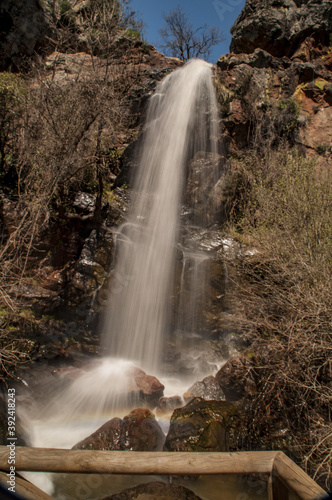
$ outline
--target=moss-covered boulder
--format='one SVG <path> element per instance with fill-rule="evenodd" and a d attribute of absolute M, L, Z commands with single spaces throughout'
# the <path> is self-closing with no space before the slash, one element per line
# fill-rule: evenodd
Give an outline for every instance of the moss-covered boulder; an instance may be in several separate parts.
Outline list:
<path fill-rule="evenodd" d="M 200 452 L 205 451 L 209 452 L 224 451 L 228 451 L 230 443 L 233 439 L 234 429 L 239 418 L 239 414 L 237 408 L 233 403 L 222 401 L 206 401 L 202 398 L 196 397 L 185 406 L 175 410 L 171 418 L 170 427 L 166 440 L 164 448 L 167 451 L 187 451 Z"/>

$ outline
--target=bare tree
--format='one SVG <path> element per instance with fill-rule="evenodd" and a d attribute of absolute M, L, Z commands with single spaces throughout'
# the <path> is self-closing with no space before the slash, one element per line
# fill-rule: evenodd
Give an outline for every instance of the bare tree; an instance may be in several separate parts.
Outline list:
<path fill-rule="evenodd" d="M 205 25 L 195 28 L 189 21 L 187 16 L 183 10 L 178 6 L 168 14 L 163 15 L 166 25 L 159 32 L 163 41 L 161 47 L 167 55 L 179 58 L 185 62 L 191 58 L 196 58 L 200 57 L 206 59 L 209 55 L 212 47 L 224 41 L 225 37 L 221 33 L 219 28 L 215 27 L 209 27 Z"/>

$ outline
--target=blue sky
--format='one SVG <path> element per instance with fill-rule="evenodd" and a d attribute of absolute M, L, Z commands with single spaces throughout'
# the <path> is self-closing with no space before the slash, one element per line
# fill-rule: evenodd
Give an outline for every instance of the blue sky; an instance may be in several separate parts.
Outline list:
<path fill-rule="evenodd" d="M 145 24 L 144 37 L 148 43 L 153 44 L 158 50 L 158 43 L 160 39 L 158 30 L 164 26 L 163 13 L 168 13 L 179 5 L 187 15 L 190 22 L 196 27 L 204 25 L 219 27 L 226 37 L 226 41 L 213 48 L 209 59 L 211 63 L 215 63 L 221 55 L 229 52 L 229 47 L 231 40 L 231 36 L 229 31 L 245 4 L 245 0 L 169 0 L 165 1 L 151 0 L 131 0 L 130 5 L 138 14 Z"/>

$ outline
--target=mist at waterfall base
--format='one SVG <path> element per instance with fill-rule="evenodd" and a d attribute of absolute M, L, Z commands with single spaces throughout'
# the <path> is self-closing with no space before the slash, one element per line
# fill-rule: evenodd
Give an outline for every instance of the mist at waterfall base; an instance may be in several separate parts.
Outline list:
<path fill-rule="evenodd" d="M 66 389 L 51 391 L 47 405 L 29 404 L 23 420 L 30 422 L 29 435 L 33 446 L 69 448 L 93 432 L 101 425 L 115 416 L 124 417 L 131 403 L 124 399 L 131 378 L 127 375 L 134 366 L 158 377 L 165 386 L 165 396 L 182 395 L 191 384 L 219 368 L 221 360 L 211 351 L 205 334 L 208 327 L 203 312 L 210 307 L 207 290 L 212 256 L 207 242 L 206 229 L 210 215 L 207 210 L 208 200 L 198 192 L 208 174 L 194 167 L 190 170 L 190 162 L 198 153 L 201 163 L 217 153 L 218 119 L 216 98 L 212 81 L 212 66 L 204 61 L 194 60 L 169 75 L 160 83 L 149 102 L 146 123 L 140 142 L 139 164 L 134 174 L 133 187 L 133 199 L 128 220 L 114 232 L 114 258 L 110 279 L 109 305 L 105 317 L 102 339 L 103 357 L 90 362 Z M 220 164 L 208 172 L 215 184 L 220 174 Z M 182 365 L 175 366 L 179 351 Z M 209 247 L 220 246 L 219 240 Z"/>

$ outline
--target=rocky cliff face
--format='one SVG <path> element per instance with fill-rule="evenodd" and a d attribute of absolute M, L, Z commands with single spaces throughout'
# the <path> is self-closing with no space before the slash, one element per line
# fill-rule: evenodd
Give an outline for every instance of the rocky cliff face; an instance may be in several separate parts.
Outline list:
<path fill-rule="evenodd" d="M 224 138 L 228 152 L 236 152 L 247 146 L 274 147 L 283 139 L 292 146 L 297 145 L 304 154 L 331 154 L 332 131 L 332 43 L 331 39 L 332 23 L 332 9 L 331 2 L 323 0 L 307 1 L 279 0 L 257 1 L 247 0 L 244 8 L 232 29 L 233 37 L 230 54 L 222 55 L 217 64 L 217 85 L 223 116 Z"/>
<path fill-rule="evenodd" d="M 332 28 L 332 17 L 331 2 L 327 0 L 247 0 L 245 6 L 231 31 L 233 36 L 230 50 L 235 53 L 252 53 L 256 48 L 260 48 L 277 57 L 290 56 L 294 54 L 305 39 L 310 37 L 327 46 Z"/>
<path fill-rule="evenodd" d="M 51 36 L 51 29 L 45 12 L 39 0 L 17 0 L 14 2 L 10 0 L 2 0 L 0 8 L 0 71 L 21 67 L 36 51 L 39 51 L 45 42 L 47 35 Z"/>

